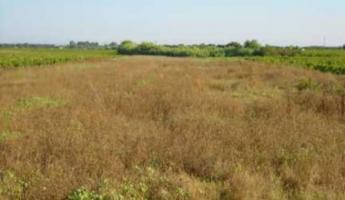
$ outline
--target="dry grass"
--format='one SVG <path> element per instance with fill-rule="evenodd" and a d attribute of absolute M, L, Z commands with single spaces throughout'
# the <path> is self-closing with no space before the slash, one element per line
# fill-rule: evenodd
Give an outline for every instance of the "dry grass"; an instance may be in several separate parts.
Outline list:
<path fill-rule="evenodd" d="M 341 76 L 241 61 L 150 57 L 123 57 L 113 60 L 67 64 L 50 68 L 21 69 L 0 72 L 0 199 L 77 199 L 78 194 L 88 194 L 90 198 L 117 199 L 226 199 L 240 200 L 273 199 L 345 199 L 345 101 L 344 94 L 345 78 Z"/>

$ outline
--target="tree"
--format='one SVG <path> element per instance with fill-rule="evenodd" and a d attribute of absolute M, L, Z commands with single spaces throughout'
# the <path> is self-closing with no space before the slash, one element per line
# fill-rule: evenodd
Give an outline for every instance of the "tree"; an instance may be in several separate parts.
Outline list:
<path fill-rule="evenodd" d="M 345 43 L 343 46 L 343 49 L 345 49 Z"/>
<path fill-rule="evenodd" d="M 72 41 L 70 41 L 69 46 L 71 48 L 76 48 L 77 46 L 76 42 Z"/>
<path fill-rule="evenodd" d="M 260 43 L 256 40 L 247 40 L 246 42 L 245 40 L 244 47 L 246 48 L 259 49 L 261 47 Z"/>
<path fill-rule="evenodd" d="M 119 45 L 115 42 L 111 42 L 108 46 L 111 48 L 117 48 L 118 46 Z"/>
<path fill-rule="evenodd" d="M 240 48 L 243 46 L 239 43 L 237 42 L 232 41 L 234 42 L 231 42 L 225 45 L 227 47 Z"/>
<path fill-rule="evenodd" d="M 76 47 L 79 48 L 98 48 L 99 46 L 100 45 L 96 42 L 83 41 L 79 41 L 76 43 Z"/>

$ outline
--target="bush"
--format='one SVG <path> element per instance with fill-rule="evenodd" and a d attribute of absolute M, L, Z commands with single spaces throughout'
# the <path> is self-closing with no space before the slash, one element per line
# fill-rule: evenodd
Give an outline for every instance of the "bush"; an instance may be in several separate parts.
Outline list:
<path fill-rule="evenodd" d="M 118 52 L 121 54 L 130 54 L 130 55 L 134 54 L 137 47 L 137 44 L 129 40 L 125 40 L 127 41 L 123 41 L 118 48 Z"/>

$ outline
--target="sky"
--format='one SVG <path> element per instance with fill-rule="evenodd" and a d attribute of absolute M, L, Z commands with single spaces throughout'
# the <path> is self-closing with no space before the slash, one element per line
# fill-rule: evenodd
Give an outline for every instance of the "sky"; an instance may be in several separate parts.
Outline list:
<path fill-rule="evenodd" d="M 41 43 L 64 44 L 72 40 L 77 41 L 96 41 L 101 43 L 118 42 L 128 39 L 138 42 L 151 41 L 156 43 L 175 44 L 214 43 L 223 44 L 233 41 L 243 42 L 248 39 L 256 39 L 264 44 L 281 45 L 318 45 L 337 46 L 345 44 L 345 0 L 199 0 L 0 0 L 0 43 Z"/>

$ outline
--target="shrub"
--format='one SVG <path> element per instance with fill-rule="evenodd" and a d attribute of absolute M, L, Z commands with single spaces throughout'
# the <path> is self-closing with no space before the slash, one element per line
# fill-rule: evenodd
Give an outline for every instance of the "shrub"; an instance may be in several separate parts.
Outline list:
<path fill-rule="evenodd" d="M 126 40 L 122 42 L 118 48 L 118 52 L 122 54 L 134 54 L 135 51 L 133 51 L 137 48 L 137 44 L 129 40 Z"/>
<path fill-rule="evenodd" d="M 136 52 L 139 54 L 150 55 L 157 55 L 164 50 L 160 47 L 162 46 L 155 45 L 154 43 L 148 42 L 145 42 L 141 43 L 141 44 L 137 46 Z"/>

